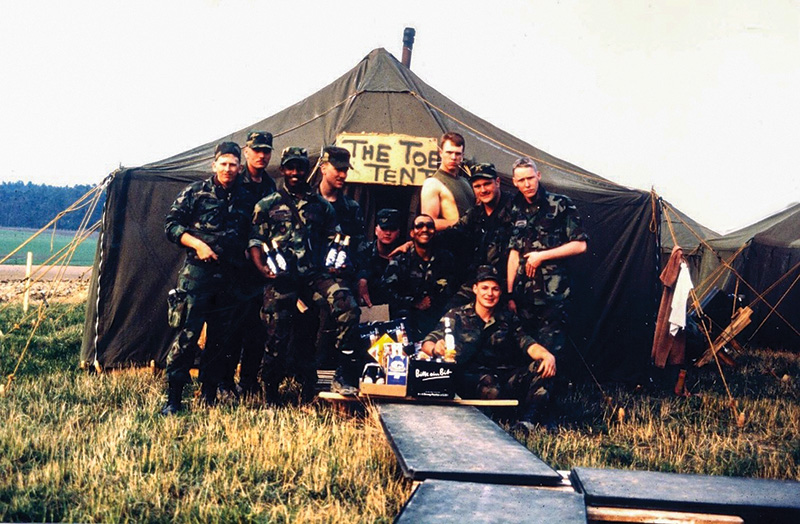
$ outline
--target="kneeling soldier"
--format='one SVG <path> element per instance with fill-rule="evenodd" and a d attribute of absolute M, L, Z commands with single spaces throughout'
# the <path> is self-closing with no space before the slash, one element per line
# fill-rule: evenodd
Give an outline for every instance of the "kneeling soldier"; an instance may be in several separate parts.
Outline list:
<path fill-rule="evenodd" d="M 479 266 L 473 289 L 476 298 L 472 303 L 449 310 L 442 319 L 436 329 L 426 336 L 421 350 L 431 356 L 445 356 L 444 330 L 445 319 L 449 319 L 456 342 L 456 391 L 463 398 L 495 399 L 500 398 L 515 398 L 520 401 L 519 422 L 525 430 L 537 421 L 538 412 L 549 396 L 546 387 L 548 380 L 556 374 L 556 359 L 549 351 L 524 332 L 516 315 L 506 310 L 497 307 L 501 296 L 501 277 L 493 266 Z"/>

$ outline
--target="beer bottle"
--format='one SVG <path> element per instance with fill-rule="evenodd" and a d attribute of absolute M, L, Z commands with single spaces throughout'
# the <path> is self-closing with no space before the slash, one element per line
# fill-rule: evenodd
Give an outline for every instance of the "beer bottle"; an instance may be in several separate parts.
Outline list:
<path fill-rule="evenodd" d="M 350 235 L 345 235 L 343 240 L 339 251 L 336 256 L 334 264 L 334 268 L 339 269 L 343 268 L 346 264 L 347 260 L 347 250 L 349 243 L 350 239 Z"/>
<path fill-rule="evenodd" d="M 331 244 L 328 252 L 325 259 L 325 267 L 333 267 L 337 259 L 337 256 L 341 248 L 340 240 L 341 236 L 338 232 Z"/>
<path fill-rule="evenodd" d="M 282 272 L 287 270 L 287 263 L 285 258 L 280 251 L 279 246 L 276 240 L 272 239 L 271 244 L 272 242 L 273 258 L 277 267 Z"/>
<path fill-rule="evenodd" d="M 276 262 L 272 255 L 272 253 L 267 243 L 262 243 L 262 247 L 265 257 L 266 264 L 269 269 L 273 274 L 273 275 L 277 275 L 279 270 Z"/>
<path fill-rule="evenodd" d="M 450 318 L 445 316 L 444 321 L 445 328 L 444 333 L 445 350 L 444 359 L 445 362 L 455 362 L 456 351 L 454 335 L 450 323 Z"/>

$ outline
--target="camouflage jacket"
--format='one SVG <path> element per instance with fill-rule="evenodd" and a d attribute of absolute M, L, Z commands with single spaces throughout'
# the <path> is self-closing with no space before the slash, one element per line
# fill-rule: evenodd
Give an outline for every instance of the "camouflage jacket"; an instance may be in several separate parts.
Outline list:
<path fill-rule="evenodd" d="M 487 323 L 476 313 L 473 303 L 450 309 L 445 315 L 434 330 L 425 337 L 424 341 L 436 342 L 444 339 L 444 317 L 449 318 L 456 345 L 456 362 L 459 370 L 468 371 L 483 368 L 515 367 L 529 362 L 530 358 L 527 354 L 527 348 L 537 342 L 524 332 L 517 316 L 505 309 L 497 309 Z"/>
<path fill-rule="evenodd" d="M 455 268 L 454 259 L 448 250 L 436 249 L 428 262 L 423 260 L 413 247 L 407 252 L 396 255 L 389 263 L 381 281 L 381 285 L 394 309 L 410 309 L 415 304 L 427 296 L 431 297 L 431 309 L 443 308 L 454 291 L 451 277 Z"/>
<path fill-rule="evenodd" d="M 334 209 L 326 200 L 306 187 L 298 194 L 283 190 L 271 194 L 259 201 L 254 209 L 250 233 L 249 246 L 260 246 L 269 241 L 275 240 L 286 257 L 290 265 L 295 268 L 299 277 L 315 277 L 325 272 L 324 259 L 330 244 L 338 230 Z M 301 220 L 296 219 L 287 199 L 293 203 Z"/>
<path fill-rule="evenodd" d="M 546 262 L 539 267 L 533 279 L 528 278 L 525 272 L 525 263 L 524 254 L 533 251 L 541 251 L 557 247 L 572 241 L 587 241 L 588 236 L 582 226 L 580 217 L 572 201 L 566 196 L 548 192 L 540 185 L 533 202 L 529 204 L 522 194 L 518 193 L 513 200 L 512 214 L 514 222 L 508 248 L 516 250 L 520 253 L 520 263 L 515 281 L 514 295 L 532 297 L 534 302 L 542 304 L 548 301 L 566 299 L 569 295 L 567 268 L 563 261 L 556 260 Z"/>
<path fill-rule="evenodd" d="M 358 254 L 359 265 L 358 278 L 367 280 L 371 301 L 376 304 L 388 303 L 388 299 L 383 289 L 381 281 L 390 260 L 380 256 L 377 247 L 377 239 L 364 245 L 362 250 Z"/>
<path fill-rule="evenodd" d="M 466 214 L 462 215 L 456 224 L 441 233 L 442 237 L 447 237 L 446 244 L 461 243 L 469 246 L 470 259 L 466 274 L 470 276 L 474 276 L 476 268 L 481 265 L 491 265 L 496 268 L 501 275 L 506 275 L 508 246 L 513 226 L 512 209 L 512 199 L 507 193 L 502 192 L 497 207 L 491 215 L 487 214 L 483 204 L 476 205 L 469 209 Z"/>
<path fill-rule="evenodd" d="M 341 230 L 342 234 L 350 236 L 348 251 L 348 257 L 350 261 L 350 266 L 346 268 L 345 272 L 343 276 L 347 278 L 360 278 L 359 271 L 364 266 L 363 253 L 366 245 L 365 224 L 361 211 L 360 206 L 357 202 L 340 191 L 339 196 L 336 201 L 331 203 L 336 215 L 337 222 Z"/>
<path fill-rule="evenodd" d="M 172 242 L 180 245 L 180 237 L 185 233 L 189 233 L 209 245 L 219 257 L 221 261 L 237 266 L 243 266 L 246 262 L 245 253 L 252 209 L 252 199 L 247 192 L 238 181 L 228 190 L 215 183 L 213 176 L 205 180 L 194 182 L 182 190 L 172 205 L 166 217 L 165 230 L 168 239 Z M 197 262 L 195 249 L 187 248 L 187 262 Z"/>
<path fill-rule="evenodd" d="M 273 193 L 277 190 L 275 182 L 265 170 L 262 174 L 262 178 L 261 182 L 254 182 L 251 178 L 246 162 L 243 166 L 241 177 L 242 185 L 254 196 L 253 206 L 260 200 Z"/>

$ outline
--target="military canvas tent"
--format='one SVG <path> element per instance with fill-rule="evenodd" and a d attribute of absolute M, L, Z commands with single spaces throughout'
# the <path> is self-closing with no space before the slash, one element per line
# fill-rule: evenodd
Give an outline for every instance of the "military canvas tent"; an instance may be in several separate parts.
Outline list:
<path fill-rule="evenodd" d="M 208 176 L 214 145 L 223 139 L 242 143 L 250 130 L 272 131 L 276 152 L 289 145 L 305 146 L 313 154 L 347 132 L 437 138 L 445 131 L 457 131 L 466 137 L 466 156 L 495 164 L 508 186 L 511 165 L 518 156 L 527 155 L 537 159 L 547 189 L 569 195 L 578 206 L 591 239 L 588 252 L 572 261 L 574 278 L 573 293 L 572 340 L 595 374 L 604 379 L 635 379 L 647 368 L 658 296 L 658 226 L 661 218 L 652 210 L 650 193 L 623 187 L 546 153 L 479 118 L 430 87 L 383 49 L 374 50 L 351 70 L 320 91 L 274 115 L 238 131 L 162 161 L 135 168 L 121 169 L 110 176 L 101 237 L 99 241 L 82 350 L 82 362 L 109 367 L 163 362 L 172 333 L 166 326 L 166 295 L 175 282 L 184 252 L 164 239 L 163 218 L 175 196 L 188 182 Z M 377 208 L 390 205 L 417 212 L 419 187 L 351 183 L 351 188 L 371 221 Z"/>
<path fill-rule="evenodd" d="M 693 282 L 697 282 L 700 274 L 701 256 L 701 247 L 703 242 L 719 237 L 719 234 L 699 223 L 667 202 L 662 201 L 661 240 L 661 257 L 662 267 L 668 260 L 675 245 L 682 247 L 684 257 L 688 263 Z"/>
<path fill-rule="evenodd" d="M 784 210 L 746 227 L 707 242 L 707 246 L 702 247 L 701 273 L 698 292 L 702 295 L 715 288 L 744 296 L 744 305 L 752 304 L 751 326 L 741 335 L 755 344 L 771 347 L 791 349 L 800 349 L 800 253 L 800 204 L 794 204 Z M 775 307 L 775 312 L 771 312 L 771 307 Z"/>

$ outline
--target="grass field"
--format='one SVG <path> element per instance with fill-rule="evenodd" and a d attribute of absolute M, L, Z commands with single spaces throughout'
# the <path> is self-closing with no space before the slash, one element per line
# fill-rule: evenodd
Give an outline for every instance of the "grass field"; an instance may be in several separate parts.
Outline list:
<path fill-rule="evenodd" d="M 391 522 L 412 490 L 410 483 L 404 480 L 373 412 L 351 416 L 323 404 L 281 407 L 245 406 L 206 409 L 192 403 L 189 413 L 165 419 L 157 414 L 163 399 L 163 378 L 143 369 L 92 376 L 76 369 L 83 324 L 83 305 L 53 304 L 33 338 L 13 381 L 0 398 L 0 521 L 166 522 L 170 521 L 215 522 L 242 521 L 296 522 Z M 579 386 L 561 395 L 549 415 L 549 423 L 538 428 L 523 441 L 535 453 L 556 469 L 586 466 L 800 480 L 800 360 L 795 354 L 755 351 L 738 357 L 740 367 L 725 371 L 742 420 L 733 415 L 725 388 L 712 365 L 689 376 L 690 389 L 703 395 L 683 399 L 663 392 L 606 386 L 605 398 L 594 385 Z M 18 306 L 4 306 L 0 312 L 0 371 L 4 377 L 13 372 L 29 338 L 33 318 L 24 318 Z"/>
<path fill-rule="evenodd" d="M 34 239 L 21 250 L 10 257 L 4 264 L 19 265 L 26 264 L 27 251 L 33 252 L 33 265 L 39 265 L 45 263 L 49 258 L 71 242 L 75 235 L 75 231 L 61 231 L 57 230 L 54 235 L 51 231 L 44 232 Z M 0 259 L 4 258 L 34 234 L 38 230 L 23 228 L 0 228 Z M 89 266 L 93 264 L 98 235 L 94 233 L 87 238 L 76 248 L 74 255 L 70 261 L 70 265 L 79 266 Z"/>

